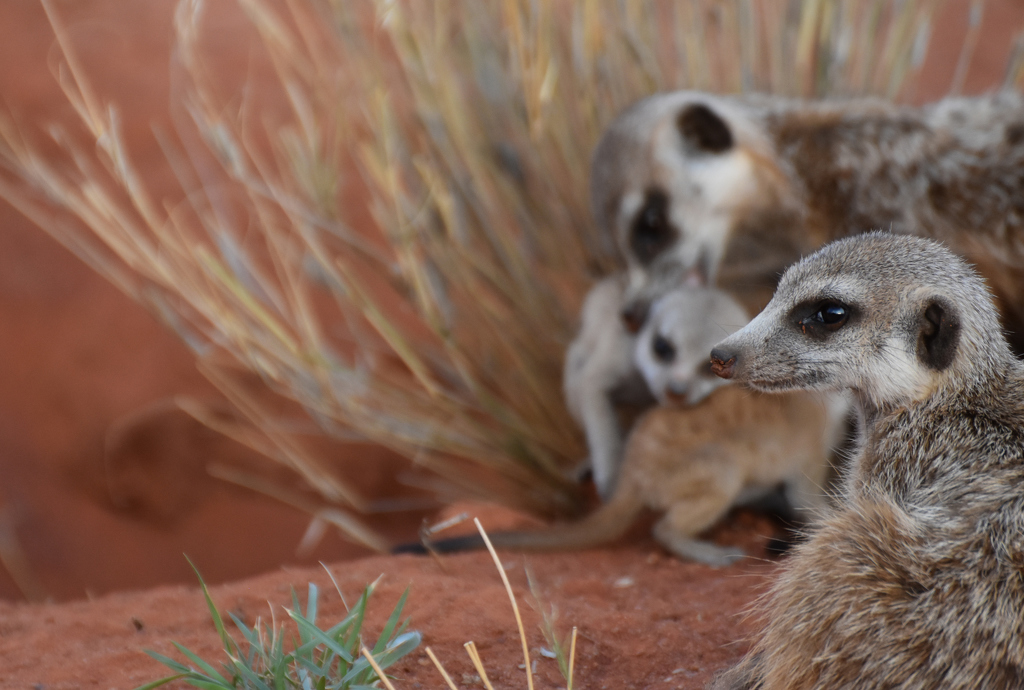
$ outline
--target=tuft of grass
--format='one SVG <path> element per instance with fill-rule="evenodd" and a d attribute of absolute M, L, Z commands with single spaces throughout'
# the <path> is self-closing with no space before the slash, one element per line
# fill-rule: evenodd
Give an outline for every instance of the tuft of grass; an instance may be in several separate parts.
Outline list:
<path fill-rule="evenodd" d="M 312 456 L 283 429 L 295 425 L 239 382 L 241 370 L 254 371 L 267 390 L 339 438 L 370 440 L 402 453 L 431 475 L 418 481 L 442 496 L 490 500 L 541 515 L 574 514 L 584 506 L 578 486 L 566 474 L 585 454 L 584 439 L 561 402 L 561 363 L 583 295 L 593 280 L 619 266 L 613 243 L 590 223 L 587 189 L 589 155 L 602 130 L 623 106 L 654 91 L 683 88 L 805 96 L 879 95 L 897 99 L 910 93 L 925 57 L 936 0 L 725 2 L 470 0 L 236 0 L 259 37 L 251 55 L 266 68 L 257 79 L 228 81 L 210 58 L 201 0 L 179 0 L 175 23 L 177 132 L 156 132 L 178 186 L 169 191 L 133 165 L 117 108 L 95 91 L 51 0 L 44 0 L 63 58 L 55 74 L 80 119 L 76 127 L 52 126 L 45 145 L 12 118 L 0 114 L 0 194 L 168 324 L 193 348 L 202 368 L 252 426 L 238 435 L 305 479 L 362 543 L 381 544 L 349 512 L 365 512 L 369 503 L 327 461 Z M 1019 59 L 1007 78 L 1018 78 Z"/>
<path fill-rule="evenodd" d="M 356 603 L 342 620 L 329 628 L 323 629 L 317 626 L 318 587 L 309 582 L 306 610 L 303 614 L 297 594 L 292 590 L 293 607 L 285 610 L 297 627 L 298 639 L 291 639 L 291 651 L 286 651 L 284 626 L 258 621 L 251 628 L 233 614 L 228 614 L 245 642 L 242 646 L 230 636 L 199 572 L 189 560 L 198 579 L 208 608 L 228 660 L 220 663 L 220 669 L 178 643 L 172 643 L 191 665 L 147 649 L 149 655 L 172 670 L 175 674 L 141 686 L 136 690 L 149 690 L 179 680 L 204 690 L 284 690 L 294 688 L 304 690 L 356 690 L 370 687 L 379 680 L 387 682 L 382 671 L 413 650 L 421 643 L 420 632 L 406 632 L 407 621 L 400 621 L 408 590 L 401 597 L 371 651 L 363 646 L 362 625 L 373 585 L 366 588 Z"/>
<path fill-rule="evenodd" d="M 389 690 L 396 690 L 383 670 L 417 648 L 421 641 L 420 632 L 406 632 L 407 621 L 399 622 L 409 590 L 401 596 L 372 650 L 364 645 L 361 632 L 366 610 L 374 585 L 368 587 L 342 621 L 325 630 L 317 626 L 318 587 L 310 582 L 305 614 L 293 588 L 292 608 L 285 610 L 297 627 L 298 639 L 291 639 L 291 651 L 286 653 L 283 626 L 256 622 L 252 629 L 231 612 L 230 617 L 245 641 L 245 646 L 240 645 L 228 634 L 224 621 L 195 565 L 188 560 L 199 581 L 205 601 L 227 657 L 218 668 L 177 642 L 172 643 L 192 666 L 150 650 L 145 652 L 172 670 L 174 674 L 141 686 L 135 690 L 151 690 L 179 680 L 204 690 L 371 690 L 379 682 Z M 534 689 L 533 671 L 526 634 L 515 596 L 503 566 L 481 523 L 474 517 L 474 522 L 485 543 L 509 598 L 521 642 L 528 690 Z M 573 627 L 568 649 L 554 634 L 554 616 L 542 614 L 544 636 L 556 651 L 560 670 L 567 683 L 566 690 L 573 690 L 577 631 Z M 494 690 L 474 641 L 468 641 L 464 647 L 486 690 Z M 449 690 L 459 690 L 429 645 L 424 650 Z M 538 597 L 532 574 L 528 572 L 531 591 Z"/>

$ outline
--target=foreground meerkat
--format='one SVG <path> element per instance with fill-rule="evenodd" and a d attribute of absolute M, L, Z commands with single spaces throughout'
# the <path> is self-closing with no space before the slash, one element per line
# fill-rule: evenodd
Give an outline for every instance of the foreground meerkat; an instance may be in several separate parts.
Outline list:
<path fill-rule="evenodd" d="M 623 276 L 606 277 L 588 292 L 582 311 L 580 332 L 567 350 L 563 379 L 565 398 L 570 412 L 584 429 L 594 481 L 602 498 L 607 499 L 613 492 L 622 458 L 624 432 L 617 409 L 617 405 L 630 405 L 641 410 L 657 401 L 662 404 L 697 404 L 724 383 L 710 371 L 707 355 L 713 345 L 745 324 L 750 319 L 740 305 L 725 292 L 706 288 L 676 288 L 660 299 L 644 329 L 636 337 L 627 332 L 619 316 L 623 305 Z"/>
<path fill-rule="evenodd" d="M 724 386 L 695 407 L 654 407 L 638 420 L 627 441 L 621 477 L 610 500 L 581 521 L 533 531 L 500 532 L 489 535 L 495 547 L 539 551 L 591 548 L 621 537 L 645 508 L 665 513 L 652 530 L 658 542 L 676 556 L 717 567 L 727 565 L 745 554 L 739 549 L 724 547 L 700 540 L 697 536 L 720 520 L 730 508 L 774 492 L 782 485 L 787 499 L 797 517 L 810 521 L 825 501 L 824 486 L 829 469 L 828 457 L 844 433 L 845 400 L 806 392 L 771 397 L 734 386 Z M 428 548 L 443 553 L 484 546 L 478 535 L 435 541 Z M 423 545 L 400 546 L 398 552 L 424 552 Z"/>
<path fill-rule="evenodd" d="M 591 169 L 591 201 L 594 219 L 617 243 L 629 266 L 624 315 L 633 330 L 640 327 L 652 300 L 683 281 L 719 285 L 737 294 L 753 314 L 767 302 L 782 271 L 795 260 L 834 239 L 878 228 L 936 238 L 975 264 L 994 291 L 1006 322 L 1024 338 L 1024 301 L 1017 299 L 1019 286 L 1024 284 L 1024 98 L 1014 93 L 945 100 L 923 108 L 901 107 L 871 99 L 812 102 L 761 96 L 721 97 L 695 91 L 653 95 L 631 106 L 612 123 L 595 149 Z"/>
<path fill-rule="evenodd" d="M 861 420 L 857 450 L 846 479 L 842 501 L 788 560 L 765 602 L 765 629 L 746 658 L 712 687 L 799 690 L 805 688 L 1008 688 L 1024 687 L 1024 367 L 1008 349 L 991 296 L 978 273 L 940 244 L 921 238 L 874 233 L 834 242 L 787 270 L 765 311 L 711 352 L 717 373 L 762 391 L 851 390 Z"/>

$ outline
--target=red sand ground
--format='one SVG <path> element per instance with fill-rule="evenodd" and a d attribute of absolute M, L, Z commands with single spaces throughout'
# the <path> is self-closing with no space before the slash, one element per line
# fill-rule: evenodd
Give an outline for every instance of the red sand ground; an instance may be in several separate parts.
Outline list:
<path fill-rule="evenodd" d="M 195 369 L 190 353 L 154 319 L 90 271 L 6 204 L 0 205 L 0 542 L 22 546 L 32 573 L 20 589 L 1 567 L 0 604 L 0 688 L 130 688 L 161 675 L 161 667 L 140 652 L 144 647 L 170 654 L 173 639 L 209 656 L 217 651 L 215 634 L 182 553 L 189 553 L 211 584 L 276 572 L 212 589 L 218 605 L 250 621 L 289 601 L 288 590 L 314 580 L 326 591 L 325 617 L 337 617 L 341 607 L 321 570 L 295 567 L 325 559 L 349 596 L 384 572 L 368 630 L 377 630 L 402 589 L 412 584 L 408 613 L 461 685 L 471 684 L 471 670 L 460 644 L 475 640 L 498 686 L 525 685 L 513 619 L 494 567 L 482 553 L 448 558 L 442 564 L 414 557 L 350 559 L 367 553 L 332 535 L 303 560 L 293 555 L 308 518 L 293 510 L 206 476 L 202 463 L 210 459 L 252 460 L 251 452 L 178 420 L 171 423 L 172 433 L 134 439 L 112 463 L 104 459 L 104 437 L 116 422 L 179 393 L 214 400 L 217 394 Z M 772 570 L 756 562 L 719 571 L 669 560 L 638 527 L 628 544 L 581 554 L 504 558 L 527 617 L 530 646 L 542 645 L 535 616 L 525 604 L 524 560 L 531 564 L 547 600 L 558 607 L 561 626 L 581 628 L 578 676 L 582 687 L 700 687 L 710 674 L 742 655 L 745 629 L 741 615 Z M 160 153 L 149 134 L 149 122 L 166 122 L 172 0 L 60 0 L 56 3 L 102 95 L 122 105 L 134 154 L 142 169 L 162 169 Z M 24 126 L 63 120 L 71 113 L 49 72 L 56 52 L 44 12 L 35 0 L 0 1 L 0 99 Z M 1000 79 L 1010 37 L 1024 25 L 1024 6 L 1011 0 L 989 2 L 978 47 L 965 83 L 966 93 L 981 92 Z M 916 100 L 925 101 L 945 93 L 963 40 L 967 1 L 949 2 L 936 24 L 933 47 Z M 386 495 L 395 459 L 383 450 L 362 447 L 341 449 L 369 495 Z M 245 66 L 247 33 L 233 3 L 215 3 L 222 60 Z M 771 526 L 744 514 L 716 532 L 721 539 L 754 547 Z M 442 686 L 419 652 L 395 669 L 403 687 Z M 413 535 L 422 515 L 406 514 L 376 519 L 377 527 L 393 537 Z M 539 688 L 560 685 L 553 661 L 539 660 Z M 69 602 L 62 604 L 12 603 L 26 596 Z M 485 525 L 498 520 L 495 512 L 484 510 Z"/>

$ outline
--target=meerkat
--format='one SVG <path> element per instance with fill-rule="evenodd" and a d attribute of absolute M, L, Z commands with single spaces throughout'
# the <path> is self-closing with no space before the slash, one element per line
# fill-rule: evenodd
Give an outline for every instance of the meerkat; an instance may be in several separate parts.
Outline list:
<path fill-rule="evenodd" d="M 584 430 L 589 450 L 589 463 L 598 492 L 605 499 L 612 495 L 621 463 L 625 428 L 620 422 L 617 406 L 628 405 L 641 411 L 653 404 L 696 404 L 724 383 L 710 371 L 707 353 L 714 344 L 746 323 L 750 317 L 726 292 L 707 288 L 676 288 L 658 301 L 652 317 L 637 336 L 628 333 L 619 317 L 622 306 L 623 278 L 619 275 L 604 279 L 592 288 L 583 305 L 580 333 L 567 350 L 563 379 L 565 398 L 570 412 Z"/>
<path fill-rule="evenodd" d="M 654 302 L 650 316 L 636 337 L 633 361 L 643 377 L 648 389 L 660 405 L 696 405 L 726 382 L 713 374 L 707 354 L 721 338 L 736 331 L 749 321 L 749 316 L 740 304 L 727 293 L 717 289 L 684 287 L 672 290 Z"/>
<path fill-rule="evenodd" d="M 1013 355 L 1004 337 L 991 293 L 981 278 L 966 262 L 933 240 L 873 232 L 832 243 L 788 269 L 764 312 L 711 351 L 716 373 L 764 392 L 851 390 L 860 421 L 859 437 L 840 501 L 787 561 L 766 600 L 763 631 L 745 660 L 714 682 L 714 688 L 802 689 L 807 688 L 1005 688 L 1024 687 L 1024 366 Z"/>
<path fill-rule="evenodd" d="M 735 386 L 724 386 L 694 407 L 655 407 L 640 417 L 627 440 L 621 478 L 609 500 L 583 520 L 542 530 L 495 533 L 489 536 L 496 547 L 532 551 L 543 551 L 590 548 L 608 543 L 623 535 L 645 507 L 664 513 L 652 530 L 657 541 L 675 556 L 716 567 L 725 566 L 745 555 L 740 549 L 721 546 L 699 539 L 699 535 L 722 518 L 729 509 L 783 488 L 788 503 L 798 517 L 810 521 L 822 506 L 830 452 L 842 438 L 845 416 L 845 398 L 800 392 L 782 396 L 766 396 Z M 435 541 L 428 548 L 442 553 L 483 547 L 478 535 Z M 422 545 L 405 545 L 395 552 L 424 552 L 427 548 Z"/>
<path fill-rule="evenodd" d="M 594 482 L 602 498 L 610 497 L 621 458 L 624 434 L 617 409 L 617 405 L 630 405 L 642 409 L 653 405 L 654 401 L 633 361 L 635 337 L 626 330 L 618 316 L 623 304 L 623 276 L 613 275 L 602 280 L 591 289 L 584 302 L 579 333 L 567 349 L 563 373 L 563 390 L 568 411 L 584 430 L 589 456 L 584 466 L 591 469 Z"/>
<path fill-rule="evenodd" d="M 629 107 L 610 125 L 596 147 L 591 166 L 591 205 L 596 222 L 618 245 L 627 263 L 628 279 L 623 316 L 634 331 L 642 325 L 652 300 L 683 280 L 721 286 L 737 295 L 753 314 L 766 304 L 783 270 L 796 259 L 835 239 L 874 229 L 932 237 L 973 262 L 992 288 L 1018 351 L 1024 351 L 1024 301 L 1016 299 L 1024 278 L 1024 97 L 1007 92 L 976 98 L 950 98 L 925 107 L 899 107 L 879 100 L 861 99 L 812 102 L 765 96 L 721 96 L 687 91 L 654 95 Z"/>

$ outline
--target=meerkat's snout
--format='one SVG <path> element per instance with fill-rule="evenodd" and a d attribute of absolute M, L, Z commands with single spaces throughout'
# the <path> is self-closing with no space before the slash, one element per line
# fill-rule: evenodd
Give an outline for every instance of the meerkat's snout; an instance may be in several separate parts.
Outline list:
<path fill-rule="evenodd" d="M 713 349 L 710 356 L 711 360 L 711 370 L 717 376 L 724 379 L 729 379 L 733 378 L 737 355 L 728 349 L 719 346 Z"/>

